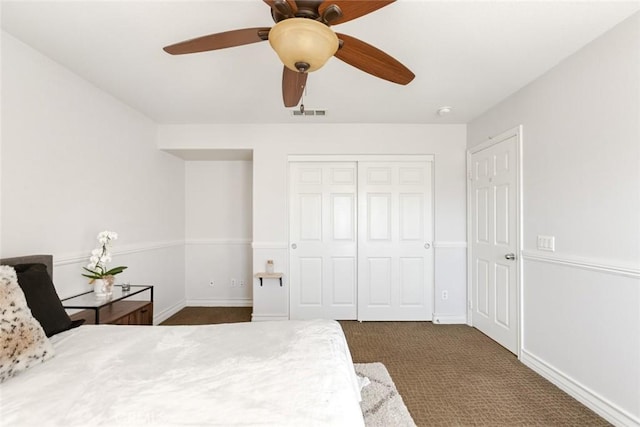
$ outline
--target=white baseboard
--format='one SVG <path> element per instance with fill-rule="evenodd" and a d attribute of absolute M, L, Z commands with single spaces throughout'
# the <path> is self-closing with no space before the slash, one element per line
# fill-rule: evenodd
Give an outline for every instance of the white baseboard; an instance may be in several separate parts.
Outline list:
<path fill-rule="evenodd" d="M 183 309 L 186 305 L 185 300 L 182 300 L 175 304 L 159 313 L 154 314 L 153 324 L 158 325 L 179 311 Z"/>
<path fill-rule="evenodd" d="M 242 298 L 240 299 L 190 299 L 186 301 L 186 306 L 195 307 L 253 307 L 253 300 L 250 298 Z"/>
<path fill-rule="evenodd" d="M 564 391 L 611 423 L 616 426 L 634 427 L 640 427 L 640 419 L 626 411 L 564 374 L 536 356 L 523 349 L 521 349 L 520 361 Z"/>
<path fill-rule="evenodd" d="M 434 313 L 432 322 L 435 324 L 467 324 L 467 319 L 465 315 L 460 315 L 438 314 Z"/>
<path fill-rule="evenodd" d="M 252 321 L 276 321 L 289 320 L 288 316 L 278 315 L 268 315 L 270 314 L 264 315 L 258 315 L 252 314 Z"/>

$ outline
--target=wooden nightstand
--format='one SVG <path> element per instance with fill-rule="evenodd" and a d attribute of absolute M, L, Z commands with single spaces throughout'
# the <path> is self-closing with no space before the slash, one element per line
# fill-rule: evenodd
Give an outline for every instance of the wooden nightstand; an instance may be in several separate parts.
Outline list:
<path fill-rule="evenodd" d="M 61 300 L 65 309 L 83 309 L 69 317 L 73 320 L 85 319 L 85 324 L 107 324 L 130 325 L 153 325 L 153 285 L 131 285 L 130 291 L 122 291 L 122 286 L 114 286 L 113 294 L 109 297 L 96 297 L 92 291 Z M 134 295 L 138 295 L 148 291 L 148 300 L 131 299 Z"/>

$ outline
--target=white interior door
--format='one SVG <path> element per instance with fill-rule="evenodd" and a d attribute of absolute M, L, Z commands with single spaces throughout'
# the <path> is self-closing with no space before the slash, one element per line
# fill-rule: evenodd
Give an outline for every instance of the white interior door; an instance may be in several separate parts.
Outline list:
<path fill-rule="evenodd" d="M 355 320 L 357 315 L 357 239 L 356 235 L 357 169 L 355 162 L 292 162 L 290 166 L 290 199 L 292 204 L 290 208 L 290 319 L 321 318 Z"/>
<path fill-rule="evenodd" d="M 431 320 L 433 309 L 433 260 L 432 237 L 433 233 L 432 202 L 432 175 L 430 162 L 359 162 L 358 167 L 358 314 L 358 320 Z"/>
<path fill-rule="evenodd" d="M 517 354 L 519 325 L 518 316 L 518 215 L 517 211 L 518 197 L 518 160 L 517 153 L 518 135 L 513 133 L 503 140 L 471 154 L 470 186 L 471 198 L 471 258 L 470 262 L 471 290 L 471 307 L 472 325 L 511 351 Z"/>

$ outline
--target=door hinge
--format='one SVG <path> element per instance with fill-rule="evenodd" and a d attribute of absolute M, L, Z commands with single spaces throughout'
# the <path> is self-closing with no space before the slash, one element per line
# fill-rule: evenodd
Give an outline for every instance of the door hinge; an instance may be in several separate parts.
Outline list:
<path fill-rule="evenodd" d="M 468 310 L 471 311 L 473 309 L 472 300 L 468 300 Z"/>
<path fill-rule="evenodd" d="M 473 180 L 473 173 L 470 169 L 467 173 L 467 176 L 468 180 Z"/>

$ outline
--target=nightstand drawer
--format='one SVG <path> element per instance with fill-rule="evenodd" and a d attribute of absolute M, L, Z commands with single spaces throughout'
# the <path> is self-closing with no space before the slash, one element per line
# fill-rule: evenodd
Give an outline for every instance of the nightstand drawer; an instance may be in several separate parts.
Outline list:
<path fill-rule="evenodd" d="M 149 301 L 119 301 L 110 305 L 100 308 L 99 318 L 101 324 L 138 325 L 153 325 L 153 303 Z M 88 309 L 71 315 L 71 320 L 85 319 L 85 324 L 95 324 L 95 313 L 93 309 Z"/>

